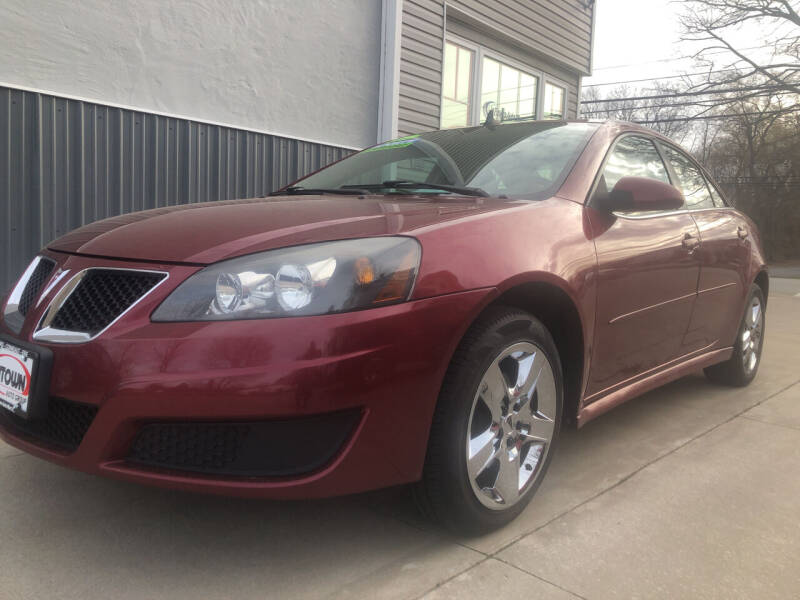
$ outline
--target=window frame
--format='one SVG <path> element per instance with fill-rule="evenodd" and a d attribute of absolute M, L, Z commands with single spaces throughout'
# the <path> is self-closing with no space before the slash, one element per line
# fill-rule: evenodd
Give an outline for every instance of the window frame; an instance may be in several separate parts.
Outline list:
<path fill-rule="evenodd" d="M 680 189 L 675 183 L 678 179 L 672 168 L 671 164 L 664 153 L 663 146 L 669 146 L 688 157 L 691 162 L 698 167 L 705 180 L 707 185 L 712 185 L 710 177 L 700 163 L 671 141 L 666 141 L 647 132 L 633 131 L 624 131 L 616 136 L 609 146 L 597 171 L 584 201 L 584 206 L 592 207 L 595 194 L 602 174 L 611 155 L 619 141 L 625 137 L 634 136 L 646 138 L 654 144 L 667 170 L 670 184 Z M 680 214 L 690 214 L 696 212 L 712 210 L 735 210 L 715 185 L 717 191 L 725 204 L 725 207 L 700 208 L 694 209 L 686 207 L 685 203 L 681 208 L 668 211 L 657 211 L 632 214 L 620 211 L 614 211 L 613 215 L 627 219 L 647 219 Z"/>
<path fill-rule="evenodd" d="M 470 84 L 470 96 L 471 112 L 468 116 L 467 127 L 478 126 L 483 122 L 482 113 L 481 91 L 480 87 L 483 79 L 483 61 L 484 57 L 488 58 L 536 78 L 536 92 L 535 113 L 532 119 L 541 119 L 544 107 L 544 96 L 545 82 L 559 87 L 564 90 L 563 103 L 563 118 L 554 120 L 563 120 L 567 118 L 570 91 L 569 86 L 566 82 L 492 49 L 470 41 L 457 35 L 447 34 L 444 39 L 444 44 L 451 43 L 474 52 L 475 61 Z M 442 129 L 444 98 L 444 76 L 442 82 L 440 94 L 440 103 L 439 128 Z M 442 61 L 442 73 L 444 73 L 444 46 L 443 44 Z"/>
<path fill-rule="evenodd" d="M 478 64 L 479 58 L 478 51 L 470 45 L 466 44 L 454 39 L 446 39 L 442 55 L 442 86 L 440 104 L 440 112 L 439 125 L 441 130 L 442 126 L 445 99 L 454 100 L 445 96 L 445 91 L 444 62 L 446 54 L 446 45 L 450 43 L 458 48 L 456 56 L 461 49 L 472 52 L 473 56 L 473 63 L 470 70 L 467 106 L 467 127 L 472 119 L 472 115 L 474 112 L 475 97 L 473 92 L 476 80 L 476 71 L 478 71 Z M 456 65 L 456 88 L 458 80 L 458 65 Z"/>
<path fill-rule="evenodd" d="M 657 144 L 655 139 L 651 136 L 639 134 L 635 132 L 630 132 L 619 136 L 614 141 L 608 152 L 604 158 L 602 166 L 598 172 L 597 183 L 599 185 L 600 177 L 604 176 L 609 161 L 620 142 L 624 139 L 630 137 L 638 137 L 650 141 L 654 148 L 661 162 L 668 179 L 667 183 L 674 186 L 675 175 L 670 168 L 661 148 Z M 665 182 L 655 179 L 653 180 L 663 183 Z"/>
<path fill-rule="evenodd" d="M 567 100 L 568 92 L 568 86 L 564 83 L 550 76 L 545 76 L 541 86 L 541 103 L 540 107 L 537 107 L 537 115 L 541 115 L 543 119 L 544 111 L 544 105 L 545 89 L 548 84 L 563 89 L 564 91 L 562 102 L 562 115 L 560 119 L 550 119 L 553 120 L 563 120 L 567 118 L 567 110 L 568 104 Z M 538 97 L 537 99 L 537 105 L 538 103 Z"/>

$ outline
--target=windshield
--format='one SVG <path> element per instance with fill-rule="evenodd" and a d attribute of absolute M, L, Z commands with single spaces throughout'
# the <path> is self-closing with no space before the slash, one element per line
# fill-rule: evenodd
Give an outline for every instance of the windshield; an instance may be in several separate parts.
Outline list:
<path fill-rule="evenodd" d="M 447 194 L 460 192 L 448 188 L 478 188 L 492 196 L 537 200 L 552 196 L 561 185 L 598 125 L 592 123 L 526 122 L 503 124 L 490 128 L 486 126 L 436 131 L 403 137 L 368 148 L 295 183 L 296 188 L 333 190 L 344 187 L 407 193 Z M 426 188 L 425 184 L 442 187 Z"/>

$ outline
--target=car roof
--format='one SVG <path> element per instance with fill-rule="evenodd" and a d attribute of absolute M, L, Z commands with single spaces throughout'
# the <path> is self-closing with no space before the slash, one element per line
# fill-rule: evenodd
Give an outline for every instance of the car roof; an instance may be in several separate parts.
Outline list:
<path fill-rule="evenodd" d="M 627 132 L 637 132 L 652 136 L 675 145 L 679 145 L 674 141 L 655 130 L 636 123 L 613 119 L 582 119 L 540 120 L 528 119 L 516 121 L 503 121 L 497 125 L 500 127 L 530 127 L 536 124 L 553 124 L 557 123 L 568 124 L 594 124 L 600 129 L 604 129 L 609 130 L 613 137 L 620 133 Z M 486 125 L 481 125 L 438 130 L 433 130 L 436 131 L 462 132 L 471 131 Z"/>

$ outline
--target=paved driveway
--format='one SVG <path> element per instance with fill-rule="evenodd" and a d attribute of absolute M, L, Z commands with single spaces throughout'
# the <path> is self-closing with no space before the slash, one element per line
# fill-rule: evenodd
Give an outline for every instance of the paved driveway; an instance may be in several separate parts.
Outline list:
<path fill-rule="evenodd" d="M 0 598 L 192 598 L 483 598 L 500 596 L 534 598 L 787 598 L 800 596 L 800 301 L 800 281 L 777 284 L 769 303 L 765 356 L 758 378 L 749 388 L 731 390 L 711 384 L 696 374 L 633 401 L 575 432 L 567 431 L 540 493 L 519 519 L 505 529 L 480 538 L 452 538 L 416 515 L 406 490 L 398 489 L 330 501 L 279 503 L 214 498 L 140 487 L 63 470 L 0 445 Z"/>

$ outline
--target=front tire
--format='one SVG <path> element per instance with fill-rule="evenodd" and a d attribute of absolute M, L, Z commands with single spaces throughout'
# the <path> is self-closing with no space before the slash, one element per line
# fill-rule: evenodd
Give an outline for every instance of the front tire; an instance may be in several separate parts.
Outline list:
<path fill-rule="evenodd" d="M 563 379 L 559 357 L 551 335 L 541 323 L 531 315 L 515 308 L 499 307 L 490 310 L 473 325 L 458 348 L 446 375 L 433 420 L 422 481 L 415 488 L 415 498 L 424 512 L 456 532 L 479 533 L 505 525 L 522 511 L 538 489 L 552 457 L 562 419 Z"/>
<path fill-rule="evenodd" d="M 763 346 L 765 322 L 765 299 L 761 289 L 758 285 L 752 284 L 744 314 L 738 331 L 733 353 L 728 361 L 707 367 L 704 371 L 707 377 L 714 382 L 729 386 L 742 387 L 747 385 L 755 378 L 760 362 Z"/>

